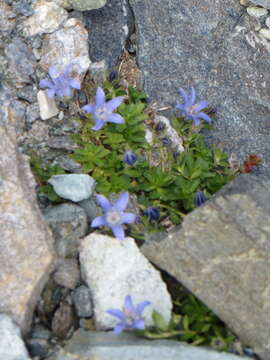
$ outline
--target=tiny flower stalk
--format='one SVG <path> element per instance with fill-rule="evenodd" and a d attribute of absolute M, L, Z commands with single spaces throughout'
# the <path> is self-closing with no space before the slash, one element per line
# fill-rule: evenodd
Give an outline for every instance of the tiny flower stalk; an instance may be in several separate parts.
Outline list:
<path fill-rule="evenodd" d="M 136 219 L 136 215 L 132 213 L 127 212 L 126 214 L 124 211 L 128 205 L 129 197 L 128 192 L 123 192 L 119 197 L 114 204 L 111 204 L 109 200 L 105 196 L 101 195 L 97 195 L 96 199 L 98 203 L 101 207 L 104 214 L 95 218 L 91 223 L 91 227 L 99 227 L 106 226 L 110 227 L 112 231 L 116 238 L 120 240 L 124 240 L 125 236 L 124 230 L 123 228 L 123 224 L 129 224 L 134 223 Z"/>
<path fill-rule="evenodd" d="M 95 100 L 96 100 L 95 104 L 89 104 L 85 105 L 82 109 L 88 113 L 92 114 L 96 124 L 92 128 L 92 130 L 97 131 L 101 129 L 108 122 L 117 123 L 115 124 L 120 124 L 124 123 L 124 119 L 120 114 L 113 113 L 123 101 L 123 97 L 121 96 L 115 98 L 107 102 L 103 88 L 98 87 L 96 94 Z"/>
<path fill-rule="evenodd" d="M 202 112 L 202 110 L 207 108 L 209 105 L 207 101 L 201 101 L 195 104 L 196 94 L 195 90 L 192 86 L 190 95 L 181 88 L 179 90 L 180 95 L 184 100 L 184 104 L 177 104 L 176 107 L 180 112 L 182 116 L 186 117 L 188 120 L 192 120 L 195 126 L 199 126 L 202 120 L 207 121 L 205 122 L 211 123 L 212 119 L 204 112 Z"/>
<path fill-rule="evenodd" d="M 117 318 L 119 321 L 114 328 L 114 333 L 117 335 L 124 331 L 126 329 L 145 330 L 145 324 L 143 319 L 142 314 L 146 306 L 149 306 L 151 303 L 148 301 L 144 301 L 140 303 L 136 306 L 134 306 L 133 301 L 130 295 L 126 295 L 124 302 L 124 306 L 122 311 L 118 309 L 107 309 L 107 313 Z"/>
<path fill-rule="evenodd" d="M 200 207 L 202 204 L 206 202 L 206 200 L 207 200 L 203 191 L 197 191 L 195 195 L 195 205 L 196 207 Z"/>

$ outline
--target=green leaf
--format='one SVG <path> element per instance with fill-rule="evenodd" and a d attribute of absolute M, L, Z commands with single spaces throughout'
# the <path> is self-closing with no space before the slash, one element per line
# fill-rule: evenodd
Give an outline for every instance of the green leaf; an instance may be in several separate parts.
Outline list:
<path fill-rule="evenodd" d="M 154 310 L 152 313 L 152 317 L 155 327 L 160 331 L 166 331 L 167 329 L 167 327 L 163 318 L 161 314 L 158 312 Z"/>

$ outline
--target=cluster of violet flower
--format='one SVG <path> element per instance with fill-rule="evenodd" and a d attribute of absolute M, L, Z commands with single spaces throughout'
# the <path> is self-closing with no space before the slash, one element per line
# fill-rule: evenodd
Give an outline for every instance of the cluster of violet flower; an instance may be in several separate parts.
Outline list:
<path fill-rule="evenodd" d="M 104 214 L 95 218 L 90 225 L 94 228 L 106 226 L 110 228 L 115 236 L 120 240 L 124 240 L 125 236 L 123 225 L 135 223 L 137 216 L 129 212 L 125 212 L 129 200 L 129 196 L 128 192 L 123 192 L 113 204 L 104 195 L 96 195 L 96 199 Z M 87 104 L 82 108 L 86 113 L 91 113 L 95 122 L 91 130 L 98 131 L 108 122 L 119 124 L 124 123 L 124 118 L 120 115 L 114 112 L 120 105 L 123 102 L 124 98 L 120 96 L 106 102 L 106 98 L 104 90 L 98 86 L 95 97 L 95 104 Z M 114 329 L 114 334 L 119 334 L 125 329 L 132 329 L 143 330 L 145 326 L 142 314 L 146 306 L 150 305 L 150 301 L 144 301 L 135 306 L 130 295 L 125 297 L 123 311 L 116 309 L 110 309 L 106 312 L 119 320 Z M 72 95 L 72 90 L 81 88 L 80 82 L 70 76 L 71 70 L 71 65 L 68 65 L 61 74 L 56 67 L 52 66 L 48 69 L 50 79 L 44 79 L 40 81 L 40 88 L 47 88 L 48 97 L 52 98 L 56 96 L 63 97 Z M 209 106 L 206 101 L 195 103 L 196 95 L 194 88 L 192 86 L 190 95 L 181 88 L 179 91 L 184 100 L 184 104 L 178 103 L 176 107 L 184 117 L 193 121 L 195 126 L 200 125 L 201 120 L 211 123 L 211 118 L 205 113 L 201 111 Z M 153 207 L 149 207 L 144 211 L 144 215 L 148 216 L 151 221 L 158 221 L 160 217 L 159 209 Z M 124 155 L 123 160 L 126 164 L 132 166 L 137 160 L 136 154 L 130 150 L 127 150 Z M 196 206 L 202 205 L 206 200 L 203 191 L 198 191 L 195 197 L 195 202 Z M 165 146 L 170 146 L 171 140 L 167 138 L 163 138 L 162 141 Z M 163 130 L 163 125 L 158 123 L 157 130 Z"/>

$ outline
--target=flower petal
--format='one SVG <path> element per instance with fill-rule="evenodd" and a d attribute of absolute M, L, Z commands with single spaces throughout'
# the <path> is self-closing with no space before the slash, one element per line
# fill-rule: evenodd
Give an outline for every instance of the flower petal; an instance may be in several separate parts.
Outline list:
<path fill-rule="evenodd" d="M 102 120 L 98 119 L 95 124 L 91 129 L 95 131 L 97 131 L 101 129 L 104 125 L 105 124 Z"/>
<path fill-rule="evenodd" d="M 47 90 L 47 94 L 49 98 L 53 98 L 54 97 L 56 93 L 54 88 L 51 88 Z"/>
<path fill-rule="evenodd" d="M 123 323 L 120 323 L 116 325 L 113 331 L 115 335 L 117 335 L 121 333 L 126 327 L 127 326 Z"/>
<path fill-rule="evenodd" d="M 180 96 L 182 96 L 184 100 L 184 106 L 186 106 L 188 102 L 188 96 L 184 89 L 182 88 L 179 89 Z"/>
<path fill-rule="evenodd" d="M 96 93 L 96 98 L 95 96 L 96 101 L 96 105 L 97 107 L 104 106 L 105 100 L 106 100 L 105 95 L 105 94 L 102 88 L 98 87 Z"/>
<path fill-rule="evenodd" d="M 140 330 L 144 330 L 145 328 L 144 320 L 142 319 L 141 319 L 134 321 L 134 323 L 132 324 L 132 328 Z"/>
<path fill-rule="evenodd" d="M 199 126 L 201 122 L 199 116 L 192 116 L 193 120 L 195 126 Z"/>
<path fill-rule="evenodd" d="M 124 98 L 122 96 L 118 96 L 120 97 L 117 97 L 111 100 L 106 103 L 106 108 L 110 110 L 110 111 L 114 111 L 123 101 Z"/>
<path fill-rule="evenodd" d="M 191 87 L 191 92 L 189 100 L 187 105 L 188 107 L 192 106 L 195 102 L 196 97 L 196 93 L 194 87 Z"/>
<path fill-rule="evenodd" d="M 139 316 L 141 316 L 142 312 L 143 312 L 145 307 L 150 305 L 152 303 L 148 301 L 142 301 L 144 302 L 139 303 L 136 308 L 136 311 Z"/>
<path fill-rule="evenodd" d="M 123 228 L 120 226 L 119 225 L 115 226 L 111 227 L 111 228 L 113 232 L 114 236 L 120 240 L 124 240 L 125 236 L 125 234 Z"/>
<path fill-rule="evenodd" d="M 40 87 L 43 88 L 47 87 L 50 88 L 54 85 L 53 84 L 50 80 L 46 79 L 44 79 L 40 81 L 39 84 Z"/>
<path fill-rule="evenodd" d="M 136 219 L 136 215 L 132 213 L 124 213 L 121 218 L 121 219 L 122 224 L 129 224 L 134 223 Z"/>
<path fill-rule="evenodd" d="M 59 76 L 59 72 L 55 66 L 51 66 L 48 71 L 49 74 L 51 78 L 54 78 Z"/>
<path fill-rule="evenodd" d="M 117 210 L 121 212 L 124 211 L 128 204 L 129 198 L 129 193 L 126 191 L 127 192 L 123 192 L 119 197 L 114 204 L 114 206 Z"/>
<path fill-rule="evenodd" d="M 80 81 L 76 79 L 69 79 L 69 80 L 68 82 L 70 87 L 74 88 L 79 90 L 81 87 Z"/>
<path fill-rule="evenodd" d="M 121 310 L 117 309 L 108 309 L 106 312 L 111 315 L 118 318 L 118 319 L 123 320 L 125 319 L 125 315 L 124 314 Z"/>
<path fill-rule="evenodd" d="M 124 118 L 118 114 L 117 114 L 113 113 L 115 114 L 110 114 L 107 119 L 107 122 L 110 122 L 119 124 L 124 123 Z"/>
<path fill-rule="evenodd" d="M 132 300 L 131 296 L 129 295 L 128 294 L 125 298 L 124 304 L 124 308 L 130 312 L 133 313 L 135 310 Z"/>
<path fill-rule="evenodd" d="M 96 200 L 97 202 L 101 207 L 104 212 L 108 212 L 106 211 L 110 210 L 111 206 L 112 206 L 110 202 L 105 196 L 101 195 L 96 195 Z"/>
<path fill-rule="evenodd" d="M 91 227 L 98 227 L 105 226 L 106 224 L 106 222 L 104 216 L 99 216 L 94 219 L 93 220 L 91 223 Z"/>
<path fill-rule="evenodd" d="M 91 104 L 86 104 L 88 105 L 83 106 L 82 109 L 87 112 L 89 113 L 93 113 L 95 109 L 95 105 Z"/>
<path fill-rule="evenodd" d="M 68 96 L 68 97 L 72 95 L 72 91 L 70 87 L 68 86 L 63 87 L 61 89 L 61 93 L 62 91 L 63 96 Z"/>
<path fill-rule="evenodd" d="M 209 105 L 207 101 L 202 101 L 196 104 L 196 111 L 198 112 L 202 110 L 203 109 L 207 108 Z"/>
<path fill-rule="evenodd" d="M 201 118 L 207 122 L 211 123 L 212 121 L 212 120 L 207 114 L 203 112 L 200 112 L 196 115 Z"/>

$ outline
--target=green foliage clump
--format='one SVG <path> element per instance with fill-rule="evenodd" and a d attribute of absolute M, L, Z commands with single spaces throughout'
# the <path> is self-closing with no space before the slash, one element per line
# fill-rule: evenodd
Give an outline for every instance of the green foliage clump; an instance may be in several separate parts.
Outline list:
<path fill-rule="evenodd" d="M 139 334 L 149 339 L 164 339 L 172 338 L 181 341 L 187 342 L 193 345 L 208 345 L 224 351 L 228 351 L 234 338 L 217 316 L 202 303 L 192 295 L 188 295 L 180 302 L 175 302 L 175 308 L 176 312 L 172 314 L 171 320 L 167 326 L 162 316 L 154 310 L 152 315 L 154 326 L 139 332 Z"/>
<path fill-rule="evenodd" d="M 195 207 L 194 200 L 197 191 L 203 191 L 206 197 L 209 197 L 234 177 L 234 172 L 229 168 L 228 157 L 220 148 L 208 148 L 204 143 L 203 135 L 198 132 L 191 122 L 187 122 L 182 118 L 172 118 L 172 124 L 184 141 L 185 151 L 175 156 L 175 150 L 170 146 L 164 146 L 162 142 L 163 133 L 151 129 L 154 133 L 153 144 L 148 144 L 145 139 L 145 122 L 151 126 L 151 121 L 146 111 L 147 107 L 145 94 L 133 88 L 126 90 L 117 84 L 106 81 L 103 86 L 108 100 L 120 95 L 125 97 L 125 101 L 119 107 L 117 112 L 125 119 L 125 123 L 121 124 L 108 123 L 100 131 L 92 131 L 93 122 L 92 115 L 88 114 L 83 118 L 75 118 L 81 123 L 80 131 L 71 137 L 79 146 L 70 157 L 81 165 L 83 170 L 94 178 L 97 184 L 96 191 L 106 196 L 126 190 L 136 194 L 142 210 L 149 206 L 156 206 L 161 212 L 161 220 L 168 220 L 171 225 L 180 223 L 184 215 Z M 134 165 L 130 166 L 123 162 L 124 152 L 131 149 L 136 155 L 138 159 Z M 143 221 L 149 230 L 153 224 Z M 134 227 L 133 234 L 136 238 L 136 231 Z"/>
<path fill-rule="evenodd" d="M 66 172 L 58 165 L 47 165 L 43 164 L 41 160 L 34 154 L 32 154 L 30 162 L 31 168 L 32 171 L 34 175 L 38 185 L 38 192 L 41 193 L 45 194 L 50 202 L 55 203 L 59 203 L 63 201 L 63 199 L 58 196 L 55 192 L 51 184 L 48 184 L 48 181 L 51 176 L 56 175 L 64 174 Z"/>

